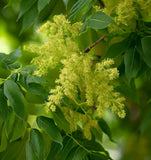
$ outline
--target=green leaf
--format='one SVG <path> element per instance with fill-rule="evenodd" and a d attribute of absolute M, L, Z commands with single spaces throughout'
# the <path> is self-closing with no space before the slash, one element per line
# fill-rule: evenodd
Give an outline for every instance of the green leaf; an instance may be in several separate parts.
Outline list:
<path fill-rule="evenodd" d="M 100 12 L 97 12 L 91 15 L 88 19 L 88 26 L 89 28 L 98 29 L 103 29 L 107 27 L 108 27 L 109 24 L 114 22 L 114 21 L 111 17 L 107 15 L 103 12 L 99 11 Z"/>
<path fill-rule="evenodd" d="M 69 16 L 69 18 L 70 20 L 74 18 L 75 15 L 87 5 L 93 0 L 78 0 L 73 6 L 70 11 Z"/>
<path fill-rule="evenodd" d="M 38 0 L 38 11 L 41 12 L 47 4 L 49 4 L 51 0 Z"/>
<path fill-rule="evenodd" d="M 105 56 L 106 57 L 113 58 L 123 53 L 128 49 L 129 45 L 129 38 L 127 38 L 117 43 L 112 44 L 109 48 Z"/>
<path fill-rule="evenodd" d="M 21 33 L 27 29 L 31 26 L 32 26 L 32 25 L 36 19 L 38 15 L 37 5 L 36 7 L 36 5 L 32 5 L 34 6 L 24 15 L 23 22 L 22 26 Z"/>
<path fill-rule="evenodd" d="M 42 116 L 39 117 L 38 116 L 36 120 L 38 125 L 38 126 L 44 130 L 49 136 L 52 140 L 53 141 L 57 143 L 60 143 L 62 145 L 63 138 L 62 137 L 59 131 L 59 130 L 55 124 L 53 120 L 54 119 L 52 119 Z"/>
<path fill-rule="evenodd" d="M 46 91 L 43 87 L 42 85 L 35 83 L 29 83 L 26 89 L 30 92 L 36 95 L 38 95 L 47 96 L 47 92 Z"/>
<path fill-rule="evenodd" d="M 89 155 L 90 160 L 110 160 L 112 159 L 108 157 L 103 153 L 93 153 Z"/>
<path fill-rule="evenodd" d="M 98 122 L 98 124 L 102 131 L 109 137 L 111 141 L 113 141 L 112 138 L 111 131 L 108 125 L 104 119 L 99 119 Z"/>
<path fill-rule="evenodd" d="M 85 156 L 85 151 L 80 147 L 76 147 L 78 146 L 75 147 L 70 151 L 69 155 L 68 155 L 66 160 L 83 160 L 83 159 Z"/>
<path fill-rule="evenodd" d="M 40 159 L 43 160 L 45 156 L 45 147 L 44 140 L 40 132 L 36 129 L 32 129 L 30 133 L 30 138 L 32 146 L 36 156 Z"/>
<path fill-rule="evenodd" d="M 25 149 L 26 139 L 23 139 L 16 141 L 12 143 L 8 143 L 10 144 L 8 145 L 6 150 L 0 154 L 0 156 L 1 160 L 11 160 L 9 159 L 14 160 L 25 160 L 26 155 L 25 154 Z"/>
<path fill-rule="evenodd" d="M 72 148 L 73 144 L 73 140 L 70 138 L 66 137 L 63 142 L 64 146 L 63 150 L 62 151 L 59 156 L 59 159 L 57 160 L 66 160 L 67 157 Z"/>
<path fill-rule="evenodd" d="M 96 142 L 97 141 L 92 140 L 82 139 L 83 140 L 79 143 L 84 146 L 87 150 L 92 151 L 104 152 L 105 153 L 106 152 L 107 153 L 101 144 Z"/>
<path fill-rule="evenodd" d="M 36 156 L 35 155 L 30 141 L 27 141 L 26 144 L 26 160 L 36 160 Z"/>
<path fill-rule="evenodd" d="M 124 95 L 126 99 L 127 98 L 132 99 L 130 100 L 137 102 L 135 103 L 139 104 L 139 96 L 137 91 L 135 85 L 131 83 L 131 84 L 126 81 L 123 81 L 119 84 L 121 84 L 120 87 L 117 87 L 118 91 Z"/>
<path fill-rule="evenodd" d="M 65 6 L 65 7 L 67 11 L 67 7 L 69 0 L 63 0 L 63 2 Z"/>
<path fill-rule="evenodd" d="M 27 77 L 27 81 L 28 85 L 30 83 L 37 83 L 38 84 L 46 82 L 46 80 L 42 77 L 40 77 L 33 75 Z"/>
<path fill-rule="evenodd" d="M 70 133 L 70 125 L 68 121 L 66 120 L 64 115 L 59 107 L 56 107 L 56 111 L 54 112 L 52 112 L 53 118 L 56 123 L 57 124 L 59 128 L 63 129 L 68 133 Z"/>
<path fill-rule="evenodd" d="M 52 142 L 51 145 L 50 151 L 48 156 L 47 159 L 48 160 L 49 160 L 53 159 L 51 160 L 56 159 L 56 157 L 57 157 L 59 152 L 62 150 L 63 146 L 58 143 L 54 142 Z"/>
<path fill-rule="evenodd" d="M 11 70 L 17 69 L 21 67 L 22 66 L 18 63 L 20 62 L 18 62 L 8 65 L 8 69 Z"/>
<path fill-rule="evenodd" d="M 125 55 L 124 55 L 125 71 L 127 77 L 130 82 L 132 80 L 130 79 L 136 78 L 137 75 L 141 67 L 141 62 L 139 54 L 136 49 L 137 48 L 131 48 L 127 50 Z"/>
<path fill-rule="evenodd" d="M 25 132 L 26 126 L 24 121 L 20 119 L 17 119 L 17 122 L 15 122 L 15 125 L 13 129 L 14 131 L 13 130 L 13 135 L 11 139 L 10 138 L 10 142 L 12 142 L 23 136 L 24 132 Z"/>
<path fill-rule="evenodd" d="M 0 88 L 0 117 L 2 117 L 3 121 L 6 121 L 7 120 L 8 112 L 7 100 L 4 94 L 4 92 L 2 88 Z"/>
<path fill-rule="evenodd" d="M 22 98 L 22 94 L 17 84 L 12 80 L 7 80 L 4 84 L 4 93 L 7 98 L 9 101 L 10 106 L 12 107 L 15 112 L 17 116 L 23 119 L 24 119 L 24 104 Z"/>
<path fill-rule="evenodd" d="M 9 0 L 6 6 L 4 7 L 8 7 L 12 5 L 13 4 L 15 0 Z"/>
<path fill-rule="evenodd" d="M 20 72 L 19 78 L 19 82 L 26 90 L 28 88 L 27 81 L 26 82 L 28 74 L 24 72 Z"/>
<path fill-rule="evenodd" d="M 148 126 L 150 125 L 151 121 L 151 108 L 148 113 L 144 116 L 144 118 L 141 123 L 140 127 L 141 133 L 144 133 Z"/>
<path fill-rule="evenodd" d="M 151 68 L 151 37 L 145 37 L 143 38 L 142 38 L 141 42 L 142 42 L 143 56 L 143 58 L 146 64 Z"/>
<path fill-rule="evenodd" d="M 91 127 L 91 131 L 95 138 L 96 142 L 100 143 L 101 141 L 102 143 L 102 130 L 94 127 Z"/>
<path fill-rule="evenodd" d="M 20 48 L 18 48 L 18 49 L 14 51 L 9 54 L 4 58 L 4 62 L 8 65 L 13 64 L 16 60 L 22 56 Z"/>
<path fill-rule="evenodd" d="M 4 125 L 6 125 L 5 130 L 6 128 L 6 134 L 8 138 L 10 134 L 13 129 L 13 128 L 15 121 L 15 114 L 12 109 L 12 108 L 9 107 L 9 112 L 7 118 L 6 124 Z"/>
<path fill-rule="evenodd" d="M 2 152 L 6 149 L 7 145 L 7 137 L 5 131 L 5 127 L 3 125 L 2 134 L 0 137 L 1 138 L 0 143 L 0 152 Z"/>
<path fill-rule="evenodd" d="M 22 0 L 20 4 L 20 10 L 19 15 L 17 19 L 18 20 L 30 9 L 35 2 L 37 0 Z"/>

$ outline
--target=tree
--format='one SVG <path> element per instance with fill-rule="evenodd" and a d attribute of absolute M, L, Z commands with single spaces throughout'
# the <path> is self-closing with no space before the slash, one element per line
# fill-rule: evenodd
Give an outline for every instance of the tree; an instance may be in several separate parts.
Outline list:
<path fill-rule="evenodd" d="M 151 4 L 151 0 L 126 0 L 122 1 L 118 0 L 113 1 L 109 0 L 60 0 L 56 1 L 48 0 L 26 0 L 17 1 L 9 0 L 8 3 L 2 0 L 2 5 L 6 5 L 5 9 L 1 10 L 2 20 L 7 21 L 9 17 L 3 13 L 13 12 L 11 20 L 7 23 L 15 25 L 17 29 L 8 28 L 9 32 L 18 40 L 17 49 L 8 54 L 0 53 L 0 156 L 2 160 L 8 159 L 45 160 L 107 160 L 111 159 L 134 160 L 150 159 L 150 147 L 151 143 L 150 136 L 150 119 L 151 115 L 150 104 L 150 89 L 151 45 L 151 16 L 150 12 Z M 118 154 L 117 158 L 109 149 L 113 149 L 115 145 L 125 146 L 121 153 L 117 147 Z M 123 137 L 122 142 L 117 139 Z M 108 143 L 112 147 L 107 147 Z M 18 10 L 16 6 L 20 6 Z"/>

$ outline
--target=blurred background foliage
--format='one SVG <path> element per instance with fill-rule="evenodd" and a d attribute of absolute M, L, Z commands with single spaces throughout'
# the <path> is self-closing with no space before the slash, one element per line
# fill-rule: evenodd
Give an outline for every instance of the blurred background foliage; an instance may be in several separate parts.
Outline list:
<path fill-rule="evenodd" d="M 114 160 L 151 160 L 151 78 L 150 80 L 151 75 L 150 68 L 144 73 L 139 76 L 139 77 L 134 79 L 133 83 L 130 87 L 127 79 L 125 75 L 121 75 L 120 80 L 121 84 L 124 88 L 120 88 L 127 98 L 126 103 L 127 111 L 126 109 L 127 114 L 126 118 L 120 119 L 114 115 L 110 113 L 105 113 L 104 118 L 110 127 L 113 139 L 116 142 L 111 142 L 107 136 L 103 136 L 103 144 Z M 68 14 L 76 0 L 70 0 L 68 5 L 67 11 L 62 0 L 54 1 L 47 4 L 43 8 L 39 8 L 40 12 L 35 11 L 30 20 L 27 14 L 29 11 L 21 16 L 18 20 L 18 18 L 20 11 L 20 0 L 9 0 L 11 1 L 4 0 L 0 0 L 0 53 L 9 53 L 20 46 L 30 41 L 37 41 L 39 40 L 35 32 L 36 28 L 48 19 L 52 19 L 53 15 L 60 14 Z M 18 156 L 18 160 L 22 159 L 23 160 L 25 156 L 25 151 L 24 153 L 25 146 L 24 146 L 27 136 L 21 142 L 17 141 L 8 145 L 7 152 L 3 154 L 3 159 L 8 159 L 15 160 L 16 155 Z M 24 64 L 28 64 L 33 55 L 23 52 L 23 56 L 20 61 Z M 79 12 L 79 18 L 78 16 L 72 21 L 77 21 L 81 16 Z M 30 7 L 35 7 L 37 2 L 38 1 L 33 1 L 33 5 Z M 23 25 L 27 15 L 27 21 L 26 26 Z M 29 119 L 30 123 L 32 123 L 32 115 Z M 97 45 L 99 51 L 99 45 L 102 45 L 103 42 Z M 2 128 L 1 126 L 0 131 L 2 133 Z M 5 139 L 2 134 L 1 137 Z M 2 142 L 2 138 L 1 139 L 0 145 Z"/>

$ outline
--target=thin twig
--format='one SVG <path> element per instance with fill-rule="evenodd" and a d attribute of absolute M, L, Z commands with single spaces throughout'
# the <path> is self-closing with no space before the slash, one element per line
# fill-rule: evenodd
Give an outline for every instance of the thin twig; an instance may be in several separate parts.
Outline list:
<path fill-rule="evenodd" d="M 103 35 L 103 36 L 91 45 L 84 50 L 84 53 L 87 53 L 96 45 L 106 37 L 109 35 Z"/>
<path fill-rule="evenodd" d="M 102 0 L 98 0 L 102 7 L 105 8 L 105 5 L 103 1 Z"/>

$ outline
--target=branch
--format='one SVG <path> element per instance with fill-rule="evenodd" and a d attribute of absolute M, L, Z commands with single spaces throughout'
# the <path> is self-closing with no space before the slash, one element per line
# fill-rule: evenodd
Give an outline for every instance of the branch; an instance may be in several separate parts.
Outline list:
<path fill-rule="evenodd" d="M 87 53 L 96 45 L 106 37 L 108 37 L 108 35 L 103 35 L 103 36 L 91 45 L 84 50 L 84 53 Z"/>
<path fill-rule="evenodd" d="M 102 7 L 105 8 L 105 5 L 103 1 L 102 0 L 98 0 Z"/>

